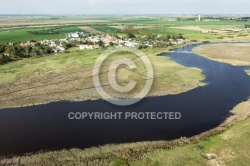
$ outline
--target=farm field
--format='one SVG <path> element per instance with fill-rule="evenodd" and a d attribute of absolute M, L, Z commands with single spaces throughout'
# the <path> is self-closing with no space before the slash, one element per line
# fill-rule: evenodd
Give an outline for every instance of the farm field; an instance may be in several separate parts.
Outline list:
<path fill-rule="evenodd" d="M 196 31 L 202 32 L 203 31 L 211 31 L 219 33 L 227 33 L 224 31 L 220 30 L 216 30 L 211 27 L 207 29 L 203 28 L 199 26 L 181 26 L 179 27 L 172 27 L 172 28 L 185 30 Z"/>
<path fill-rule="evenodd" d="M 109 26 L 99 26 L 95 25 L 97 26 L 89 26 L 92 28 L 105 33 L 119 33 L 122 31 L 120 29 Z"/>
<path fill-rule="evenodd" d="M 70 32 L 76 32 L 76 31 L 89 33 L 88 32 L 94 33 L 96 32 L 111 33 L 117 33 L 121 34 L 125 26 L 129 25 L 133 25 L 137 29 L 143 29 L 147 32 L 158 34 L 177 34 L 182 33 L 186 37 L 192 40 L 205 41 L 205 40 L 214 41 L 246 41 L 250 38 L 246 36 L 237 36 L 241 34 L 237 33 L 232 35 L 222 33 L 221 29 L 232 28 L 242 28 L 246 22 L 234 21 L 169 21 L 163 16 L 157 18 L 157 19 L 153 17 L 143 18 L 136 16 L 129 16 L 125 17 L 113 16 L 114 17 L 108 16 L 74 16 L 76 17 L 68 16 L 44 16 L 22 17 L 14 16 L 7 19 L 3 17 L 0 17 L 0 33 L 0 43 L 7 42 L 15 42 L 31 40 L 55 39 L 59 39 L 64 38 L 64 34 Z M 53 29 L 57 27 L 61 27 L 62 28 L 55 30 L 59 33 L 44 34 L 37 35 L 29 33 L 30 29 L 34 30 L 45 29 Z M 208 31 L 210 30 L 217 31 L 219 34 L 200 34 L 204 30 Z M 14 24 L 16 29 L 5 29 L 8 28 L 13 28 Z"/>
<path fill-rule="evenodd" d="M 86 32 L 91 33 L 103 33 L 103 32 L 96 29 L 92 28 L 88 26 L 82 26 L 84 27 L 79 27 Z"/>
<path fill-rule="evenodd" d="M 137 16 L 118 17 L 120 16 L 73 16 L 75 17 L 69 16 L 35 16 L 31 17 L 25 16 L 21 17 L 15 16 L 13 16 L 6 19 L 5 17 L 0 17 L 0 27 L 13 26 L 19 26 L 24 25 L 22 26 L 36 25 L 65 24 L 109 24 L 114 26 L 118 24 L 122 24 L 139 25 L 156 25 L 179 26 L 191 26 L 216 27 L 216 28 L 221 26 L 225 27 L 232 26 L 238 26 L 246 24 L 244 22 L 234 21 L 168 21 L 168 19 L 172 19 L 171 17 L 165 16 L 167 17 L 161 16 L 154 17 L 150 16 L 143 16 L 146 18 L 142 18 Z"/>
<path fill-rule="evenodd" d="M 13 26 L 23 26 L 40 25 L 46 25 L 57 24 L 55 25 L 64 24 L 77 24 L 94 23 L 103 23 L 107 22 L 106 20 L 88 19 L 53 19 L 45 19 L 41 18 L 37 19 L 24 19 L 26 20 L 16 18 L 14 19 L 0 19 L 0 27 Z"/>
<path fill-rule="evenodd" d="M 60 39 L 65 38 L 65 33 L 74 32 L 78 31 L 79 32 L 84 32 L 83 30 L 77 27 L 46 27 L 44 28 L 24 28 L 16 29 L 4 30 L 0 31 L 0 43 L 9 42 L 25 42 L 30 40 L 34 40 L 38 41 L 46 39 Z"/>
<path fill-rule="evenodd" d="M 200 34 L 200 31 L 196 30 L 192 30 L 184 29 L 173 27 L 154 27 L 156 28 L 151 28 L 145 29 L 148 31 L 155 34 L 184 34 L 182 35 L 191 34 Z"/>
<path fill-rule="evenodd" d="M 39 35 L 33 34 L 29 31 L 32 29 L 14 29 L 16 30 L 2 31 L 0 33 L 0 43 L 9 42 L 23 42 L 28 41 L 34 39 L 32 40 L 36 40 L 51 39 L 58 39 L 63 38 L 66 36 L 63 34 L 51 34 Z"/>
<path fill-rule="evenodd" d="M 215 27 L 224 26 L 237 26 L 242 25 L 242 27 L 245 23 L 246 22 L 232 21 L 169 21 L 165 19 L 128 19 L 124 20 L 121 19 L 117 20 L 113 20 L 113 23 L 127 24 L 136 25 L 160 25 L 177 26 L 211 26 Z"/>

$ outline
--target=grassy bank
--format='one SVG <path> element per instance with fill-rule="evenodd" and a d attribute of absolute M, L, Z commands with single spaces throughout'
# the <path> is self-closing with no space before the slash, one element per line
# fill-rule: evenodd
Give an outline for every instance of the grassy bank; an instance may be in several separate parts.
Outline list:
<path fill-rule="evenodd" d="M 69 166 L 74 165 L 93 166 L 97 165 L 108 166 L 145 166 L 186 165 L 194 166 L 195 165 L 227 165 L 231 166 L 238 165 L 247 165 L 250 161 L 250 152 L 249 150 L 250 146 L 248 142 L 250 138 L 250 119 L 248 118 L 250 115 L 250 100 L 237 105 L 232 112 L 234 115 L 230 117 L 222 124 L 216 128 L 196 136 L 189 138 L 181 138 L 177 140 L 170 141 L 143 142 L 128 144 L 110 145 L 82 150 L 80 149 L 67 149 L 59 151 L 41 152 L 34 154 L 27 154 L 20 156 L 1 157 L 0 164 L 25 165 L 42 165 L 46 166 L 53 165 L 67 165 Z"/>
<path fill-rule="evenodd" d="M 70 100 L 74 101 L 77 100 L 101 99 L 99 95 L 96 91 L 92 80 L 93 66 L 96 60 L 105 50 L 85 50 L 81 51 L 76 48 L 69 51 L 71 53 L 59 53 L 38 58 L 33 58 L 25 59 L 0 66 L 0 108 L 9 107 L 31 105 L 41 103 L 45 103 L 53 101 Z M 168 51 L 165 49 L 147 49 L 143 50 L 151 61 L 154 71 L 154 82 L 151 90 L 148 96 L 155 96 L 181 93 L 204 85 L 201 81 L 205 78 L 200 69 L 192 68 L 188 68 L 180 65 L 163 56 L 157 56 L 158 53 Z M 117 73 L 118 82 L 122 84 L 126 84 L 132 79 L 138 82 L 138 85 L 133 93 L 129 94 L 118 94 L 112 90 L 111 86 L 105 86 L 104 89 L 117 97 L 130 97 L 138 91 L 140 91 L 145 83 L 146 68 L 141 61 L 135 58 L 133 54 L 127 53 L 126 52 L 112 55 L 104 64 L 101 68 L 100 73 L 100 77 L 102 85 L 109 85 L 107 74 L 107 72 L 109 66 L 113 60 L 126 57 L 133 59 L 137 66 L 136 70 L 130 70 L 121 66 Z"/>
<path fill-rule="evenodd" d="M 250 53 L 249 55 L 250 49 L 250 44 L 214 44 L 210 45 L 206 45 L 198 47 L 197 47 L 192 51 L 197 54 L 213 60 L 225 63 L 227 63 L 231 64 L 235 66 L 250 66 Z"/>

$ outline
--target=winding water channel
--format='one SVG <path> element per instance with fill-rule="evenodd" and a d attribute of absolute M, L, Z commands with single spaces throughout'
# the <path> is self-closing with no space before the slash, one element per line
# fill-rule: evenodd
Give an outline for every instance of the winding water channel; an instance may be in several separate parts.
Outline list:
<path fill-rule="evenodd" d="M 71 148 L 75 147 L 82 148 L 112 143 L 127 143 L 140 141 L 169 140 L 185 136 L 192 136 L 213 128 L 217 126 L 222 122 L 230 115 L 229 111 L 238 104 L 247 100 L 250 95 L 250 78 L 244 71 L 244 67 L 235 67 L 228 64 L 213 61 L 191 53 L 193 48 L 202 44 L 196 44 L 177 49 L 172 53 L 164 53 L 163 56 L 168 56 L 173 60 L 185 66 L 200 68 L 206 76 L 207 85 L 178 95 L 172 95 L 159 97 L 147 98 L 136 104 L 128 107 L 120 107 L 112 105 L 103 100 L 76 102 L 59 102 L 35 106 L 31 106 L 22 108 L 13 108 L 0 110 L 0 154 L 35 152 L 44 149 L 54 149 Z M 124 111 L 135 112 L 181 112 L 182 116 L 181 120 L 68 120 L 68 112 L 115 112 L 113 111 L 126 112 Z"/>

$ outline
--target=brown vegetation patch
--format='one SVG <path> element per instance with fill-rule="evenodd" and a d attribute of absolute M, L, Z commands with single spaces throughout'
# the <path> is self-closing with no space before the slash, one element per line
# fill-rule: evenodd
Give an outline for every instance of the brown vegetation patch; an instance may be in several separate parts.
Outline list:
<path fill-rule="evenodd" d="M 7 64 L 1 67 L 7 72 L 2 71 L 2 79 L 5 83 L 0 84 L 0 108 L 19 107 L 64 100 L 71 101 L 79 101 L 100 99 L 101 97 L 97 92 L 93 82 L 93 67 L 96 59 L 101 51 L 95 50 L 86 50 L 83 51 L 75 52 L 69 54 L 64 53 L 49 57 L 43 57 L 45 61 L 39 61 L 39 59 L 34 59 L 37 62 L 29 63 L 33 59 L 13 62 L 20 65 L 19 67 L 13 66 L 11 64 Z M 152 53 L 148 52 L 148 56 L 152 63 L 154 70 L 154 82 L 148 96 L 161 96 L 171 94 L 177 94 L 205 85 L 201 82 L 204 78 L 199 69 L 193 68 L 186 68 L 166 58 L 167 57 L 156 56 L 155 50 L 152 50 Z M 147 78 L 145 76 L 147 71 L 144 65 L 140 59 L 134 57 L 134 62 L 138 67 L 134 70 L 129 70 L 127 66 L 121 66 L 117 71 L 117 80 L 121 86 L 127 85 L 129 80 L 133 80 L 137 82 L 137 85 L 135 89 L 129 93 L 125 94 L 117 94 L 110 85 L 107 72 L 112 61 L 112 58 L 104 63 L 101 68 L 100 77 L 103 89 L 117 98 L 131 98 L 140 92 L 145 84 Z M 133 55 L 124 54 L 120 55 L 114 55 L 114 58 L 118 58 L 131 56 Z M 88 64 L 82 65 L 80 64 L 85 61 L 92 61 Z M 84 55 L 89 52 L 92 54 L 90 55 Z M 6 82 L 8 79 L 13 77 L 14 78 Z M 23 70 L 24 66 L 27 71 Z M 63 56 L 67 56 L 66 60 Z"/>
<path fill-rule="evenodd" d="M 197 47 L 192 51 L 195 53 L 201 55 L 210 59 L 225 63 L 227 63 L 231 64 L 235 66 L 239 66 L 250 65 L 250 44 L 212 44 L 210 45 L 206 45 L 198 47 Z"/>

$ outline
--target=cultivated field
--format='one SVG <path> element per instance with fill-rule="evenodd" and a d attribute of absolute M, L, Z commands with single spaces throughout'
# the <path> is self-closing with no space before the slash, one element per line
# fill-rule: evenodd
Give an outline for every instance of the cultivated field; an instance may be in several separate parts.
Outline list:
<path fill-rule="evenodd" d="M 8 20 L 1 19 L 0 22 L 0 27 L 12 26 L 19 26 L 42 25 L 48 25 L 53 24 L 57 25 L 62 24 L 70 24 L 79 23 L 77 24 L 84 23 L 104 23 L 107 21 L 103 20 L 72 20 L 42 20 L 44 19 L 36 20 L 12 20 L 6 19 Z"/>
<path fill-rule="evenodd" d="M 65 38 L 65 34 L 71 32 L 76 32 L 76 31 L 80 32 L 84 32 L 85 31 L 75 26 L 71 27 L 72 26 L 61 27 L 56 26 L 54 27 L 42 27 L 44 28 L 39 27 L 27 28 L 13 29 L 9 29 L 0 31 L 0 43 L 11 42 L 26 42 L 30 40 L 34 40 L 39 41 L 46 39 L 60 39 Z"/>
<path fill-rule="evenodd" d="M 97 16 L 99 17 L 91 16 L 77 16 L 73 17 L 67 16 L 60 16 L 54 17 L 50 16 L 32 16 L 30 17 L 26 16 L 20 17 L 11 17 L 7 18 L 3 17 L 0 17 L 0 42 L 15 42 L 35 39 L 58 39 L 63 38 L 63 34 L 48 34 L 45 36 L 33 36 L 25 31 L 28 28 L 47 28 L 52 26 L 56 27 L 60 26 L 65 27 L 69 26 L 74 27 L 80 29 L 79 27 L 83 27 L 83 31 L 94 33 L 98 33 L 102 32 L 107 33 L 122 33 L 123 29 L 128 25 L 133 25 L 137 29 L 144 29 L 146 35 L 148 31 L 149 32 L 155 34 L 177 34 L 182 33 L 186 37 L 192 40 L 205 41 L 249 41 L 250 37 L 249 32 L 243 33 L 225 33 L 221 29 L 232 28 L 242 28 L 246 22 L 240 21 L 167 21 L 167 17 L 159 16 L 157 19 L 153 17 L 149 16 L 142 17 L 136 16 L 121 17 L 117 16 L 110 17 L 106 16 Z M 201 31 L 208 31 L 219 32 L 216 34 L 201 34 Z M 18 28 L 20 29 L 7 29 L 12 27 Z"/>
<path fill-rule="evenodd" d="M 96 29 L 92 28 L 88 26 L 84 26 L 79 28 L 81 28 L 81 29 L 89 33 L 101 33 L 103 32 Z"/>
<path fill-rule="evenodd" d="M 171 28 L 182 29 L 187 30 L 198 31 L 203 32 L 201 31 L 209 32 L 210 31 L 218 33 L 226 33 L 226 31 L 214 29 L 206 29 L 199 26 L 183 26 L 179 27 L 173 27 Z"/>
<path fill-rule="evenodd" d="M 98 30 L 102 32 L 109 33 L 114 33 L 123 32 L 121 30 L 110 26 L 99 26 L 95 25 L 97 26 L 91 26 L 91 28 Z"/>
<path fill-rule="evenodd" d="M 184 34 L 182 35 L 191 34 L 200 34 L 200 31 L 195 30 L 181 29 L 173 27 L 153 27 L 145 29 L 152 33 L 159 34 Z"/>

